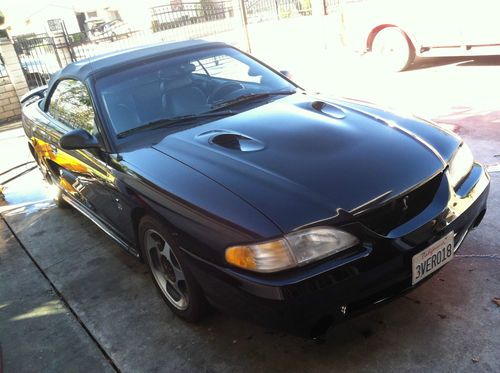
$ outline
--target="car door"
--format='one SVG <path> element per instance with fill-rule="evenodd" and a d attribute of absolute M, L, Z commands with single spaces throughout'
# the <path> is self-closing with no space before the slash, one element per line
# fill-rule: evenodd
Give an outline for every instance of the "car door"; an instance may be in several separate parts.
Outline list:
<path fill-rule="evenodd" d="M 103 206 L 113 203 L 112 198 L 114 186 L 114 177 L 107 166 L 104 153 L 98 149 L 64 150 L 59 145 L 60 138 L 69 131 L 77 129 L 83 129 L 98 138 L 102 138 L 95 120 L 95 113 L 89 93 L 84 84 L 78 80 L 66 79 L 59 82 L 50 97 L 46 114 L 51 123 L 51 135 L 45 137 L 49 140 L 48 148 L 53 169 L 57 174 L 61 187 L 79 203 L 85 208 L 106 221 L 102 214 Z"/>
<path fill-rule="evenodd" d="M 70 79 L 60 81 L 49 98 L 46 116 L 50 121 L 52 130 L 49 138 L 46 134 L 49 143 L 47 147 L 51 153 L 51 158 L 54 166 L 52 168 L 57 170 L 58 181 L 65 191 L 84 209 L 92 214 L 96 221 L 105 224 L 108 232 L 113 232 L 114 238 L 119 237 L 126 242 L 133 242 L 134 236 L 130 219 L 132 208 L 127 199 L 122 197 L 126 186 L 115 176 L 123 173 L 121 165 L 102 149 L 91 149 L 69 150 L 62 149 L 59 144 L 60 137 L 73 129 L 83 129 L 97 138 L 102 143 L 104 138 L 96 121 L 96 115 L 92 99 L 84 83 Z"/>

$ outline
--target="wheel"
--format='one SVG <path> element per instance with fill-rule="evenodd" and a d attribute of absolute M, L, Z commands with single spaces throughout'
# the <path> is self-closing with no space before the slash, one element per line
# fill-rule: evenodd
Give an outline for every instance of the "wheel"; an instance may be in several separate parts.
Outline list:
<path fill-rule="evenodd" d="M 162 297 L 173 312 L 182 319 L 189 322 L 195 322 L 201 319 L 206 313 L 208 309 L 208 305 L 200 287 L 191 273 L 183 258 L 182 253 L 172 238 L 170 231 L 166 226 L 155 219 L 147 216 L 142 219 L 139 225 L 139 235 L 143 257 L 149 268 L 153 281 Z"/>
<path fill-rule="evenodd" d="M 59 186 L 57 181 L 47 173 L 45 173 L 44 178 L 47 184 L 49 191 L 51 197 L 55 205 L 60 208 L 65 208 L 69 207 L 69 205 L 63 198 L 63 190 L 61 186 Z"/>
<path fill-rule="evenodd" d="M 394 27 L 389 27 L 384 29 L 383 29 L 376 35 L 371 48 L 372 52 L 384 68 L 391 71 L 403 71 L 412 63 L 415 57 L 415 51 L 413 46 L 406 34 L 401 29 Z"/>

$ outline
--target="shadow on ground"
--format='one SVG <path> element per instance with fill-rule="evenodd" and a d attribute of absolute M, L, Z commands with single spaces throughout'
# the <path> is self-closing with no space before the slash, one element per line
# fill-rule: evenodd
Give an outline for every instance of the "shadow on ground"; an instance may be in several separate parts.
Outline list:
<path fill-rule="evenodd" d="M 500 66 L 500 56 L 461 56 L 459 57 L 418 57 L 415 61 L 407 70 L 408 71 L 427 69 L 443 66 L 450 65 L 454 65 L 460 67 L 477 66 Z"/>

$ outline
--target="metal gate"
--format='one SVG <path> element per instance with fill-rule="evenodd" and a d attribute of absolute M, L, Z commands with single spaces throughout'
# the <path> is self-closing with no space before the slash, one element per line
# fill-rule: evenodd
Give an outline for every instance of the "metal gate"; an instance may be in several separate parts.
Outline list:
<path fill-rule="evenodd" d="M 161 42 L 201 38 L 220 40 L 249 48 L 249 33 L 247 25 L 252 25 L 252 32 L 260 30 L 267 34 L 267 27 L 274 27 L 273 22 L 289 20 L 289 22 L 279 22 L 284 34 L 291 35 L 298 24 L 308 26 L 312 21 L 312 0 L 241 0 L 237 2 L 233 0 L 214 0 L 198 2 L 192 0 L 192 2 L 171 2 L 150 8 L 150 27 L 138 30 L 132 29 L 120 19 L 100 24 L 96 24 L 84 32 L 69 34 L 62 20 L 51 20 L 49 29 L 55 34 L 31 34 L 13 37 L 14 45 L 28 85 L 30 89 L 47 84 L 50 76 L 61 68 L 74 61 L 122 49 Z M 330 14 L 343 0 L 323 0 L 324 14 Z"/>
<path fill-rule="evenodd" d="M 30 89 L 47 84 L 51 75 L 59 70 L 63 65 L 57 53 L 55 43 L 53 38 L 46 34 L 34 34 L 30 35 L 25 35 L 17 37 L 13 37 L 14 45 L 17 54 L 28 85 Z"/>
<path fill-rule="evenodd" d="M 256 23 L 268 21 L 286 19 L 301 16 L 308 16 L 312 15 L 312 9 L 311 0 L 244 0 L 243 4 L 246 14 L 247 23 Z"/>

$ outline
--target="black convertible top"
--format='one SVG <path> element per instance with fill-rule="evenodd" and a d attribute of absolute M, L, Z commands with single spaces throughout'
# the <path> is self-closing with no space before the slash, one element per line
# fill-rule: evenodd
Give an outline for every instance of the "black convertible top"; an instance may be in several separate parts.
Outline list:
<path fill-rule="evenodd" d="M 210 42 L 202 40 L 191 40 L 182 42 L 164 43 L 138 47 L 112 52 L 92 57 L 71 63 L 58 72 L 53 75 L 49 86 L 62 77 L 75 78 L 84 81 L 90 76 L 111 68 L 115 68 L 121 65 L 131 63 L 142 59 L 188 51 L 211 46 L 227 46 L 227 44 L 220 42 Z"/>

